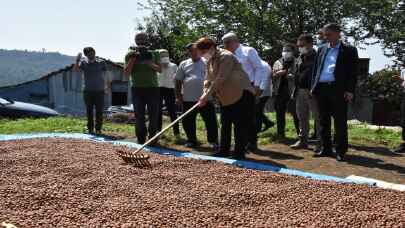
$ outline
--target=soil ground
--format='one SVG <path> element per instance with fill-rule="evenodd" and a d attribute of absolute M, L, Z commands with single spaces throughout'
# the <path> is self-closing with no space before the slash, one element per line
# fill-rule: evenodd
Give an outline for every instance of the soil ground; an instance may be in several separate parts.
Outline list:
<path fill-rule="evenodd" d="M 375 146 L 362 147 L 358 146 L 351 146 L 347 154 L 345 162 L 337 162 L 334 157 L 330 157 L 314 158 L 312 150 L 292 150 L 288 145 L 295 143 L 291 139 L 282 143 L 276 143 L 272 142 L 266 145 L 259 146 L 258 152 L 248 154 L 246 159 L 261 162 L 284 168 L 297 169 L 303 171 L 335 176 L 344 178 L 351 175 L 361 176 L 399 184 L 405 184 L 405 154 L 400 154 L 394 153 L 385 147 Z M 163 145 L 163 147 L 200 154 L 211 155 L 212 151 L 208 148 L 207 144 L 194 149 L 187 148 L 181 145 Z M 129 141 L 136 142 L 136 139 L 126 139 Z"/>

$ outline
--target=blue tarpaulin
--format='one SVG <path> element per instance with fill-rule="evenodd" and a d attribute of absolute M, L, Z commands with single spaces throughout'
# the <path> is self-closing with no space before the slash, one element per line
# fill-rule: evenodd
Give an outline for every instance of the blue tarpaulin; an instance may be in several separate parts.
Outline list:
<path fill-rule="evenodd" d="M 366 184 L 375 186 L 377 182 L 369 181 L 359 181 L 326 175 L 318 174 L 291 169 L 278 167 L 268 164 L 250 161 L 242 161 L 231 159 L 214 157 L 212 156 L 200 155 L 187 152 L 182 152 L 174 150 L 155 147 L 148 147 L 144 150 L 159 154 L 180 157 L 204 160 L 218 161 L 226 164 L 233 165 L 243 168 L 266 171 L 270 171 L 284 174 L 304 177 L 313 179 L 315 180 L 332 181 L 344 183 L 351 183 Z M 140 145 L 132 142 L 122 141 L 116 141 L 105 138 L 87 134 L 73 133 L 38 133 L 36 134 L 27 134 L 5 135 L 0 135 L 0 141 L 21 140 L 39 138 L 50 138 L 54 137 L 72 139 L 76 139 L 89 140 L 98 142 L 111 143 L 117 145 L 124 145 L 133 148 L 139 148 Z"/>

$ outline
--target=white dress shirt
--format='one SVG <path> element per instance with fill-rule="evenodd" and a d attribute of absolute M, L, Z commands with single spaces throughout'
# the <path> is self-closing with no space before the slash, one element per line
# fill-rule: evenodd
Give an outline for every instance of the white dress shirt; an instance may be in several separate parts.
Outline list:
<path fill-rule="evenodd" d="M 241 45 L 236 49 L 236 50 L 234 54 L 238 60 L 241 64 L 244 70 L 248 75 L 251 82 L 254 83 L 254 86 L 259 87 L 263 79 L 263 76 L 266 75 L 266 71 L 265 67 L 262 63 L 262 61 L 257 52 L 254 48 Z"/>
<path fill-rule="evenodd" d="M 405 69 L 402 69 L 400 75 L 400 76 L 403 81 L 402 85 L 405 89 Z"/>
<path fill-rule="evenodd" d="M 170 62 L 167 67 L 163 67 L 162 65 L 162 72 L 160 73 L 158 73 L 158 81 L 159 87 L 172 88 L 174 88 L 174 80 L 176 73 L 177 69 L 177 65 L 173 63 Z"/>
<path fill-rule="evenodd" d="M 263 80 L 261 80 L 260 89 L 261 90 L 263 91 L 261 97 L 271 96 L 272 92 L 272 78 L 271 80 L 272 74 L 272 70 L 270 65 L 266 62 L 262 60 L 261 62 L 265 69 L 265 73 L 262 77 Z"/>

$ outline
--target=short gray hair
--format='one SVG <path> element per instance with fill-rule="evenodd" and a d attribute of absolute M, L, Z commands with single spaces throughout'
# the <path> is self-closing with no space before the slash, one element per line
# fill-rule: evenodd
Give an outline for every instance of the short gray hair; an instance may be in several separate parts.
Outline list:
<path fill-rule="evenodd" d="M 335 23 L 328 23 L 330 24 L 326 24 L 323 28 L 323 30 L 327 30 L 329 31 L 336 32 L 340 33 L 342 31 L 341 26 Z"/>
<path fill-rule="evenodd" d="M 232 32 L 230 32 L 226 34 L 222 37 L 222 41 L 224 42 L 231 41 L 239 41 L 239 40 L 236 34 Z"/>

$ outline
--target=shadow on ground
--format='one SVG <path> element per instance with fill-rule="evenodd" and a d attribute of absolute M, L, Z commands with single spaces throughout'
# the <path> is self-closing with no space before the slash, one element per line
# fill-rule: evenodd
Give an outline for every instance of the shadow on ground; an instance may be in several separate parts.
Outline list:
<path fill-rule="evenodd" d="M 353 165 L 361 166 L 374 169 L 379 169 L 389 171 L 393 171 L 400 174 L 405 174 L 405 166 L 402 166 L 386 162 L 386 161 L 379 159 L 361 156 L 353 154 L 348 154 L 346 157 L 346 163 Z"/>
<path fill-rule="evenodd" d="M 383 156 L 398 157 L 403 157 L 404 155 L 392 152 L 391 150 L 385 147 L 375 146 L 366 146 L 350 145 L 350 149 L 351 148 L 358 151 L 363 151 L 379 155 Z"/>
<path fill-rule="evenodd" d="M 301 160 L 305 158 L 303 157 L 291 154 L 280 152 L 273 150 L 260 150 L 260 149 L 255 152 L 254 153 L 254 154 L 266 157 L 270 159 L 283 160 Z"/>

